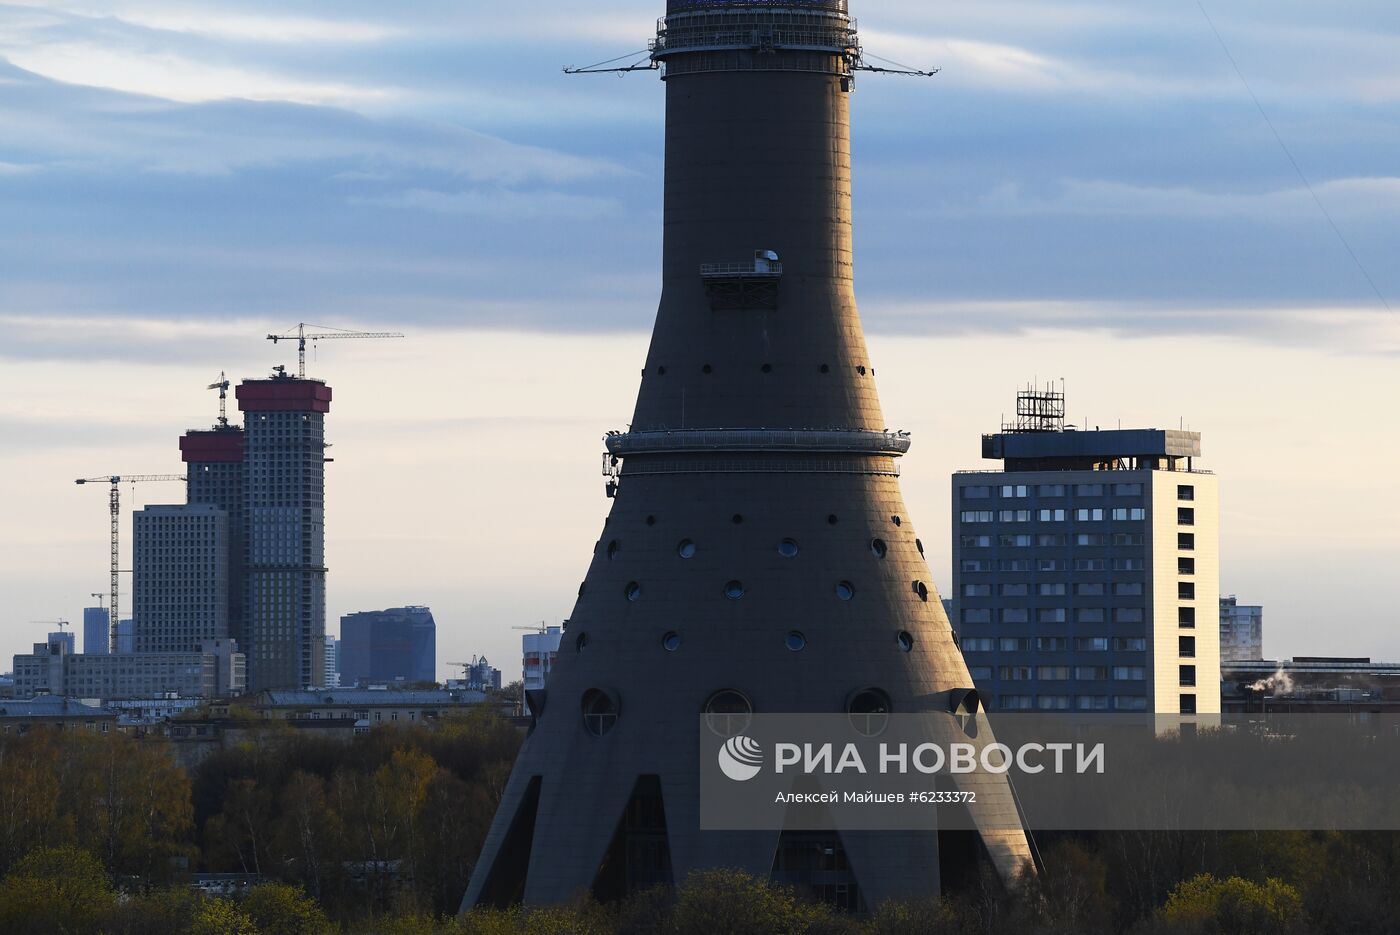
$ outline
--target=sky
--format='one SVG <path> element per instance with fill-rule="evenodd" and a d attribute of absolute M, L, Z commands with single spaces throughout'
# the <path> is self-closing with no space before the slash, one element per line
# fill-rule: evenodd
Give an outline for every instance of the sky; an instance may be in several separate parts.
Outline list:
<path fill-rule="evenodd" d="M 107 580 L 106 498 L 74 477 L 179 471 L 178 434 L 214 421 L 216 376 L 262 376 L 290 352 L 263 339 L 298 322 L 407 333 L 407 339 L 323 344 L 307 369 L 335 386 L 328 479 L 328 616 L 414 602 L 434 607 L 440 671 L 484 653 L 511 678 L 519 670 L 518 627 L 567 618 L 608 507 L 599 470 L 602 434 L 629 419 L 659 289 L 663 96 L 656 74 L 565 76 L 562 71 L 646 48 L 661 3 L 534 0 L 517 4 L 104 0 L 0 2 L 0 492 L 0 670 L 60 618 L 76 621 Z M 1222 486 L 1222 590 L 1266 607 L 1266 655 L 1347 654 L 1399 660 L 1400 446 L 1393 437 L 1400 319 L 1400 7 L 1392 2 L 1083 0 L 1079 2 L 852 0 L 867 54 L 941 72 L 935 79 L 860 75 L 853 103 L 858 294 L 890 426 L 915 432 L 902 487 L 941 587 L 949 585 L 949 473 L 979 466 L 979 434 L 996 428 L 1022 383 L 1064 377 L 1075 422 L 1195 428 Z M 128 505 L 178 501 L 179 490 L 156 484 L 123 489 Z"/>

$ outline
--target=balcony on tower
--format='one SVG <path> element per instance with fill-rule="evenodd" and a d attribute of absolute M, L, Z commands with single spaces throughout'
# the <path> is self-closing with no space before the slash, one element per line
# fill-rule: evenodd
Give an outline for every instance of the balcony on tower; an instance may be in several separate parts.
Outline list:
<path fill-rule="evenodd" d="M 784 269 L 777 253 L 771 250 L 756 250 L 752 260 L 738 263 L 707 263 L 701 265 L 700 272 L 712 310 L 749 309 L 773 309 L 777 307 L 778 286 Z"/>

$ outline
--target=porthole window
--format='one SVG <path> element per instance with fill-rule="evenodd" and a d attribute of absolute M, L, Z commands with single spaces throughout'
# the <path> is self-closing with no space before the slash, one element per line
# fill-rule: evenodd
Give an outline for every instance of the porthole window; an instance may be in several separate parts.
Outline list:
<path fill-rule="evenodd" d="M 786 648 L 793 652 L 798 652 L 804 649 L 807 641 L 804 634 L 799 631 L 790 631 L 785 638 L 785 644 Z"/>
<path fill-rule="evenodd" d="M 584 693 L 582 700 L 582 712 L 585 729 L 590 733 L 600 737 L 611 731 L 616 724 L 620 708 L 615 698 L 609 693 L 599 689 L 590 689 Z"/>
<path fill-rule="evenodd" d="M 676 652 L 680 648 L 682 641 L 680 635 L 676 632 L 672 631 L 665 634 L 662 640 L 663 648 L 668 652 Z"/>
<path fill-rule="evenodd" d="M 870 547 L 873 555 L 879 559 L 884 559 L 888 551 L 887 543 L 883 539 L 876 538 L 871 540 Z"/>
<path fill-rule="evenodd" d="M 658 366 L 657 371 L 658 375 L 664 376 L 666 373 L 666 366 Z"/>
<path fill-rule="evenodd" d="M 907 631 L 899 631 L 897 638 L 897 643 L 902 652 L 908 653 L 912 651 L 914 644 L 914 637 Z"/>
<path fill-rule="evenodd" d="M 742 514 L 737 514 L 737 513 L 732 516 L 732 521 L 735 525 L 739 525 L 744 522 L 744 518 Z"/>
<path fill-rule="evenodd" d="M 589 640 L 587 632 L 581 632 L 576 639 L 575 643 L 577 652 L 582 652 L 587 645 Z"/>
<path fill-rule="evenodd" d="M 836 525 L 838 522 L 838 517 L 834 514 L 832 514 L 827 517 L 827 521 L 829 525 Z"/>
<path fill-rule="evenodd" d="M 778 552 L 783 558 L 795 558 L 799 553 L 800 549 L 796 540 L 788 538 L 783 540 L 779 543 Z"/>
<path fill-rule="evenodd" d="M 735 736 L 747 730 L 752 720 L 753 710 L 751 702 L 743 693 L 733 690 L 722 690 L 711 696 L 704 706 L 704 713 L 707 727 L 718 736 L 727 737 Z"/>
<path fill-rule="evenodd" d="M 645 520 L 646 526 L 654 526 L 656 522 L 656 517 L 653 515 L 648 515 Z"/>
<path fill-rule="evenodd" d="M 884 731 L 888 723 L 891 705 L 888 695 L 880 689 L 866 688 L 853 694 L 847 706 L 851 725 L 864 736 L 876 736 Z"/>
<path fill-rule="evenodd" d="M 848 581 L 842 581 L 837 584 L 835 589 L 837 597 L 843 601 L 851 601 L 855 594 L 855 589 L 852 583 Z"/>
<path fill-rule="evenodd" d="M 916 580 L 912 584 L 912 589 L 918 596 L 921 601 L 927 602 L 929 598 L 929 590 L 927 585 L 921 581 Z"/>
<path fill-rule="evenodd" d="M 677 551 L 678 555 L 683 559 L 689 559 L 694 557 L 697 552 L 697 545 L 692 541 L 688 539 L 682 541 L 678 544 Z"/>
<path fill-rule="evenodd" d="M 773 370 L 773 365 L 766 363 L 761 366 L 761 372 L 765 374 L 770 374 Z"/>
<path fill-rule="evenodd" d="M 627 584 L 624 590 L 624 596 L 630 602 L 635 602 L 640 599 L 642 591 L 640 583 L 634 581 Z"/>
<path fill-rule="evenodd" d="M 891 517 L 891 520 L 896 527 L 902 526 L 902 520 L 900 516 L 896 515 Z"/>
<path fill-rule="evenodd" d="M 866 375 L 867 369 L 863 364 L 857 367 L 858 373 L 862 376 Z"/>
<path fill-rule="evenodd" d="M 922 557 L 925 553 L 923 542 L 919 539 L 915 540 L 916 547 Z"/>
<path fill-rule="evenodd" d="M 615 558 L 620 549 L 620 543 L 616 540 L 611 540 L 608 545 L 606 552 L 607 558 L 611 561 Z"/>
<path fill-rule="evenodd" d="M 728 582 L 724 587 L 724 595 L 731 600 L 739 600 L 744 596 L 745 592 L 744 586 L 741 581 L 734 580 Z"/>
<path fill-rule="evenodd" d="M 709 364 L 704 364 L 702 367 L 702 373 L 708 375 L 712 373 L 714 368 Z"/>

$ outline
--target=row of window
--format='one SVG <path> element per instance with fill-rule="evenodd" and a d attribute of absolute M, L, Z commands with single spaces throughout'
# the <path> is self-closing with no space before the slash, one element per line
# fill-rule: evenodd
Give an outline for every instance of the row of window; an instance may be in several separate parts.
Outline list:
<path fill-rule="evenodd" d="M 1146 509 L 1139 507 L 1106 509 L 1088 508 L 1069 511 L 1061 509 L 983 511 L 979 510 L 967 510 L 959 512 L 960 521 L 965 524 L 999 523 L 1056 522 L 1065 522 L 1072 516 L 1076 522 L 1100 522 L 1110 519 L 1114 521 L 1142 521 L 1146 519 Z"/>
<path fill-rule="evenodd" d="M 1086 666 L 1048 665 L 1035 666 L 1023 665 L 1011 665 L 996 667 L 972 667 L 971 672 L 974 680 L 989 680 L 994 676 L 1001 681 L 1067 681 L 1071 679 L 1071 672 L 1076 680 L 1098 681 L 1145 681 L 1147 668 L 1143 666 Z"/>
<path fill-rule="evenodd" d="M 754 713 L 753 704 L 744 693 L 731 689 L 715 692 L 703 705 L 702 710 L 707 727 L 719 737 L 736 738 L 725 746 L 730 754 L 742 762 L 760 763 L 762 758 L 761 747 L 741 736 L 748 728 Z M 884 730 L 893 706 L 887 693 L 880 689 L 871 687 L 858 690 L 852 693 L 846 704 L 846 712 L 854 729 L 867 736 L 876 736 Z M 584 729 L 595 736 L 604 736 L 616 726 L 620 715 L 620 699 L 611 691 L 596 688 L 585 691 L 581 699 L 581 711 Z M 964 695 L 975 698 L 975 692 L 965 691 Z M 971 713 L 975 713 L 977 702 L 973 700 Z"/>
<path fill-rule="evenodd" d="M 1072 616 L 1069 608 L 1034 608 L 1036 623 L 1068 623 L 1072 619 L 1077 623 L 1105 623 L 1110 617 L 1106 608 L 1090 607 L 1074 608 Z M 1142 607 L 1122 607 L 1112 609 L 1112 623 L 1139 624 L 1145 622 L 1146 612 Z M 1031 623 L 1032 608 L 1000 608 L 996 610 L 1000 623 L 1017 624 Z M 993 622 L 994 608 L 962 608 L 962 624 L 988 624 Z"/>
<path fill-rule="evenodd" d="M 1139 652 L 1147 650 L 1147 639 L 1142 637 L 1078 637 L 1072 640 L 1068 637 L 1058 636 L 1036 637 L 980 637 L 963 639 L 960 645 L 965 653 L 984 652 L 1060 652 L 1069 651 L 1072 645 L 1077 652 Z"/>
<path fill-rule="evenodd" d="M 999 709 L 1008 711 L 1025 710 L 1071 710 L 1071 702 L 1076 710 L 1092 710 L 1147 711 L 1147 697 L 1138 695 L 1122 696 L 1080 695 L 1073 698 L 1067 695 L 1001 695 L 998 699 Z"/>
<path fill-rule="evenodd" d="M 1077 496 L 1104 496 L 1107 490 L 1114 496 L 1141 496 L 1144 492 L 1142 483 L 1117 483 L 1109 485 L 1096 483 L 1071 485 L 1057 484 L 1023 485 L 973 485 L 961 487 L 963 499 L 987 499 L 995 495 L 1005 499 L 1018 499 L 1030 496 L 1049 497 L 1065 496 L 1069 489 Z"/>
<path fill-rule="evenodd" d="M 1106 491 L 1115 496 L 1142 496 L 1145 490 L 1142 483 L 1116 483 L 1109 485 L 1095 483 L 1070 485 L 1056 484 L 1024 485 L 969 485 L 961 488 L 963 499 L 988 499 L 995 495 L 1003 499 L 1022 499 L 1033 495 L 1041 497 L 1055 497 L 1066 496 L 1067 490 L 1072 489 L 1075 496 L 1104 496 Z M 1177 485 L 1177 499 L 1184 501 L 1194 501 L 1194 485 Z"/>

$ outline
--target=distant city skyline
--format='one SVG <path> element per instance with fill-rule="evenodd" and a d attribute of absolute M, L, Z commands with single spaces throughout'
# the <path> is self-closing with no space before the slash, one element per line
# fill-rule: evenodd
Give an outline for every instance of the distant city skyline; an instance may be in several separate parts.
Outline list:
<path fill-rule="evenodd" d="M 441 661 L 486 654 L 514 680 L 522 625 L 567 618 L 606 504 L 598 463 L 603 432 L 626 427 L 657 299 L 662 89 L 655 75 L 564 78 L 557 66 L 598 61 L 643 46 L 663 4 L 624 0 L 573 33 L 552 22 L 553 0 L 522 10 L 471 10 L 432 0 L 393 10 L 356 0 L 300 17 L 268 3 L 95 3 L 0 6 L 0 107 L 12 132 L 0 140 L 0 429 L 0 469 L 12 502 L 0 527 L 0 660 L 44 638 L 32 620 L 76 619 L 106 583 L 106 505 L 70 481 L 111 472 L 179 471 L 177 435 L 215 422 L 217 373 L 261 378 L 296 354 L 262 339 L 297 322 L 406 331 L 407 341 L 326 345 L 307 362 L 338 394 L 327 468 L 327 616 L 411 603 L 434 607 Z M 869 52 L 945 71 L 935 80 L 861 76 L 853 103 L 858 294 L 890 426 L 915 432 L 902 488 L 943 592 L 950 587 L 948 475 L 982 467 L 976 440 L 997 428 L 1017 384 L 1066 377 L 1072 421 L 1199 429 L 1209 441 L 1201 467 L 1221 474 L 1221 590 L 1267 608 L 1267 654 L 1400 656 L 1395 630 L 1399 447 L 1386 436 L 1400 329 L 1348 254 L 1349 246 L 1393 308 L 1400 304 L 1400 180 L 1397 176 L 1400 8 L 1368 0 L 1336 9 L 1288 1 L 1259 11 L 1206 7 L 1262 105 L 1347 242 L 1332 231 L 1194 5 L 993 2 L 961 7 L 874 1 L 853 5 Z M 131 510 L 180 500 L 178 493 L 123 489 L 123 568 L 130 568 Z"/>

